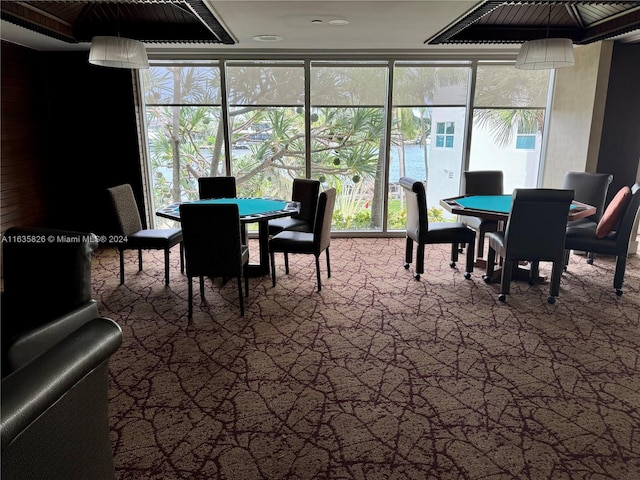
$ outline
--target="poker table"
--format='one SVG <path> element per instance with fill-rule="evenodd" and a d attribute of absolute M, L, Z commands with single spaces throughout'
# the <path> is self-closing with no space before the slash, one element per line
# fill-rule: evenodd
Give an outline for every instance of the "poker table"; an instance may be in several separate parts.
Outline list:
<path fill-rule="evenodd" d="M 260 254 L 258 264 L 249 264 L 249 275 L 254 276 L 265 275 L 269 273 L 269 257 L 268 244 L 269 240 L 268 227 L 268 221 L 272 219 L 289 216 L 299 213 L 300 207 L 299 202 L 290 201 L 269 198 L 247 197 L 229 198 L 208 199 L 174 203 L 170 205 L 163 207 L 156 211 L 156 216 L 180 222 L 180 213 L 179 208 L 182 203 L 210 204 L 234 204 L 238 205 L 241 224 L 258 223 L 258 234 Z"/>
<path fill-rule="evenodd" d="M 464 195 L 440 200 L 440 205 L 453 214 L 478 217 L 493 220 L 504 221 L 508 220 L 512 202 L 512 195 Z M 567 220 L 571 221 L 590 216 L 596 213 L 596 207 L 579 202 L 573 201 L 570 208 Z"/>
<path fill-rule="evenodd" d="M 510 213 L 512 202 L 512 195 L 464 195 L 440 200 L 440 205 L 452 214 L 476 217 L 498 221 L 500 227 L 504 229 Z M 571 221 L 587 217 L 596 213 L 596 207 L 573 200 L 566 220 Z M 529 280 L 529 270 L 514 261 L 514 268 L 512 275 L 512 280 Z M 478 258 L 475 262 L 475 266 L 482 268 L 486 267 L 486 260 Z M 498 281 L 501 274 L 501 269 L 496 269 L 491 281 Z M 547 279 L 543 276 L 538 276 L 537 283 L 542 283 Z"/>

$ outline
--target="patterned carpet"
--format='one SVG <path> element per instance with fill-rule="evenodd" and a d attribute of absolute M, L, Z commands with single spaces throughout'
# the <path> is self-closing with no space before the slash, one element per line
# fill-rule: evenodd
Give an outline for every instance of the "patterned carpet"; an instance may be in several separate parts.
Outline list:
<path fill-rule="evenodd" d="M 612 287 L 614 259 L 598 257 L 592 266 L 581 256 L 573 255 L 556 304 L 547 304 L 548 286 L 514 282 L 506 304 L 497 301 L 498 284 L 485 285 L 477 269 L 469 281 L 448 265 L 448 246 L 427 246 L 426 273 L 418 283 L 403 266 L 404 239 L 390 239 L 333 239 L 331 249 L 332 277 L 328 280 L 322 256 L 323 291 L 316 293 L 314 256 L 291 256 L 291 275 L 285 276 L 282 257 L 277 255 L 278 285 L 272 289 L 270 277 L 251 279 L 245 317 L 240 317 L 236 283 L 208 285 L 207 304 L 201 303 L 196 282 L 193 321 L 187 321 L 187 281 L 179 272 L 177 251 L 173 254 L 171 287 L 164 288 L 162 252 L 145 252 L 144 272 L 137 273 L 136 254 L 127 252 L 125 286 L 119 286 L 117 250 L 99 249 L 93 262 L 93 283 L 101 314 L 117 321 L 124 331 L 123 345 L 111 360 L 110 412 L 117 479 L 214 479 L 237 480 L 270 479 L 471 479 L 475 480 L 530 479 L 640 479 L 640 257 L 629 259 L 623 297 L 617 297 Z M 541 273 L 550 275 L 549 265 L 542 263 Z"/>

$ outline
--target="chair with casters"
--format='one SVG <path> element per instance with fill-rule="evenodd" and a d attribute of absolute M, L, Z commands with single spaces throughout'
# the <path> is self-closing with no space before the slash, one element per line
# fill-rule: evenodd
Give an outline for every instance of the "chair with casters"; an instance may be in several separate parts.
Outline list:
<path fill-rule="evenodd" d="M 424 183 L 409 177 L 401 177 L 399 183 L 404 190 L 407 210 L 406 221 L 406 234 L 405 269 L 409 269 L 413 259 L 413 249 L 414 241 L 417 245 L 417 258 L 414 279 L 419 280 L 424 271 L 424 250 L 426 244 L 451 244 L 451 256 L 450 267 L 455 268 L 459 252 L 458 244 L 467 244 L 466 263 L 466 270 L 464 277 L 469 280 L 474 267 L 474 256 L 476 233 L 465 225 L 457 222 L 429 222 L 427 216 L 426 193 Z"/>
<path fill-rule="evenodd" d="M 320 182 L 317 180 L 298 178 L 293 179 L 292 200 L 300 203 L 300 213 L 291 216 L 275 219 L 268 222 L 269 235 L 275 235 L 284 230 L 290 230 L 306 232 L 311 232 L 313 228 L 320 187 Z"/>
<path fill-rule="evenodd" d="M 272 286 L 276 286 L 275 252 L 280 252 L 284 253 L 285 273 L 289 274 L 289 266 L 288 257 L 289 253 L 298 254 L 313 254 L 315 258 L 318 293 L 322 289 L 319 256 L 324 251 L 326 256 L 327 272 L 327 278 L 331 277 L 329 249 L 331 237 L 331 227 L 336 196 L 336 191 L 333 187 L 319 194 L 314 224 L 312 232 L 304 232 L 293 230 L 284 230 L 271 238 L 269 242 L 269 247 L 271 266 Z"/>
<path fill-rule="evenodd" d="M 517 267 L 519 261 L 530 261 L 529 283 L 534 284 L 538 275 L 538 266 L 540 261 L 553 262 L 548 301 L 552 305 L 559 293 L 564 257 L 564 248 L 567 218 L 573 197 L 573 190 L 547 189 L 514 189 L 511 209 L 505 230 L 488 234 L 489 247 L 485 280 L 489 282 L 494 272 L 496 254 L 503 258 L 503 264 L 501 278 L 501 289 L 498 299 L 504 303 L 509 292 L 513 269 Z"/>
<path fill-rule="evenodd" d="M 244 303 L 242 287 L 242 277 L 244 277 L 245 290 L 244 295 L 248 297 L 248 277 L 247 266 L 249 259 L 249 251 L 247 246 L 242 243 L 238 205 L 232 204 L 204 204 L 188 203 L 180 205 L 180 212 L 184 241 L 184 248 L 188 289 L 188 318 L 192 319 L 193 309 L 193 299 L 192 280 L 195 276 L 199 278 L 201 300 L 205 300 L 204 287 L 204 277 L 237 278 L 237 282 L 241 315 L 244 316 Z"/>
<path fill-rule="evenodd" d="M 623 293 L 622 289 L 630 240 L 633 229 L 640 206 L 640 183 L 636 183 L 631 187 L 625 186 L 620 189 L 609 204 L 595 230 L 581 227 L 568 227 L 566 233 L 565 249 L 572 250 L 586 251 L 602 255 L 616 256 L 616 264 L 613 285 L 617 295 L 621 297 Z"/>
<path fill-rule="evenodd" d="M 464 192 L 468 195 L 503 195 L 503 171 L 498 171 L 486 170 L 484 171 L 464 171 Z M 460 216 L 460 222 L 477 232 L 477 245 L 476 252 L 478 257 L 484 256 L 484 241 L 486 233 L 498 231 L 499 229 L 498 221 L 468 216 Z"/>
<path fill-rule="evenodd" d="M 565 176 L 563 188 L 565 189 L 574 190 L 574 200 L 596 207 L 596 213 L 588 217 L 569 222 L 567 226 L 585 228 L 595 231 L 597 225 L 602 217 L 604 210 L 609 186 L 613 179 L 613 175 L 606 173 L 576 172 L 567 172 Z M 592 264 L 594 256 L 593 252 L 587 252 L 587 263 Z M 564 260 L 567 265 L 568 258 Z M 566 253 L 568 256 L 568 249 Z"/>
<path fill-rule="evenodd" d="M 120 257 L 120 284 L 124 284 L 124 250 L 138 250 L 138 269 L 142 272 L 142 250 L 164 250 L 165 270 L 165 284 L 169 286 L 170 272 L 170 249 L 179 243 L 180 249 L 180 270 L 184 273 L 183 252 L 183 237 L 181 228 L 159 229 L 153 229 L 143 228 L 140 213 L 130 184 L 124 184 L 106 189 L 115 213 L 119 230 L 118 234 L 122 236 L 122 241 L 117 243 Z"/>
<path fill-rule="evenodd" d="M 202 177 L 198 178 L 199 199 L 230 198 L 237 198 L 236 179 L 232 176 L 221 176 L 219 177 Z"/>

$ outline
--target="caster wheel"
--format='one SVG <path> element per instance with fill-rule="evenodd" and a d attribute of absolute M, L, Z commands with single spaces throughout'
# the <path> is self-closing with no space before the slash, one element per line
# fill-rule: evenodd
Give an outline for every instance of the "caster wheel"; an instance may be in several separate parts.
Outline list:
<path fill-rule="evenodd" d="M 588 258 L 587 260 L 587 264 L 591 265 L 593 264 L 593 260 L 592 258 Z"/>
<path fill-rule="evenodd" d="M 416 281 L 420 281 L 420 274 L 416 274 L 414 277 L 414 278 Z"/>
<path fill-rule="evenodd" d="M 464 275 L 464 278 L 468 280 L 469 279 L 471 278 L 471 274 L 468 272 L 467 271 Z"/>
<path fill-rule="evenodd" d="M 490 284 L 491 282 L 491 278 L 487 275 L 483 275 L 483 277 L 482 277 L 485 283 Z"/>
<path fill-rule="evenodd" d="M 506 300 L 506 296 L 505 294 L 501 294 L 498 296 L 498 300 L 504 303 Z"/>
<path fill-rule="evenodd" d="M 548 303 L 550 304 L 554 304 L 556 299 L 555 298 L 554 296 L 549 296 L 547 299 Z"/>
<path fill-rule="evenodd" d="M 622 290 L 618 289 L 616 289 L 616 295 L 618 296 L 622 296 L 623 292 Z"/>
<path fill-rule="evenodd" d="M 455 268 L 456 264 L 456 263 L 452 261 L 452 263 L 451 261 L 449 265 L 451 268 Z"/>
<path fill-rule="evenodd" d="M 404 267 L 407 271 L 409 269 L 409 265 L 410 264 L 406 263 L 405 262 Z"/>

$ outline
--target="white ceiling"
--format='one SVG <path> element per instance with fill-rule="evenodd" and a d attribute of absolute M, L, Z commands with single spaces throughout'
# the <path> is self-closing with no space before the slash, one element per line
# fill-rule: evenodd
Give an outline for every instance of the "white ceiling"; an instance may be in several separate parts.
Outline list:
<path fill-rule="evenodd" d="M 375 0 L 314 1 L 310 0 L 207 0 L 210 9 L 236 41 L 237 45 L 207 44 L 195 45 L 147 44 L 148 54 L 174 52 L 254 52 L 267 51 L 291 52 L 304 50 L 316 53 L 352 51 L 373 53 L 398 52 L 451 53 L 457 51 L 503 51 L 512 55 L 517 49 L 517 45 L 485 45 L 471 46 L 441 45 L 425 45 L 426 41 L 482 2 L 476 1 L 454 0 L 437 1 L 433 0 L 393 1 Z M 46 37 L 9 23 L 2 21 L 0 25 L 0 35 L 3 39 L 42 51 L 61 50 L 88 50 L 89 43 L 71 44 Z M 257 35 L 270 35 L 283 37 L 279 42 L 259 42 L 252 38 Z M 347 25 L 331 25 L 330 20 L 348 20 Z"/>

